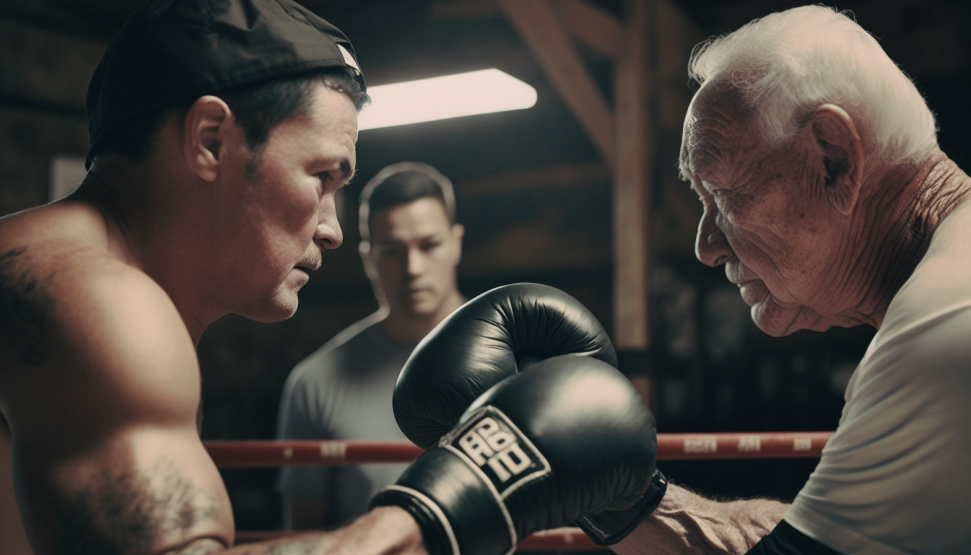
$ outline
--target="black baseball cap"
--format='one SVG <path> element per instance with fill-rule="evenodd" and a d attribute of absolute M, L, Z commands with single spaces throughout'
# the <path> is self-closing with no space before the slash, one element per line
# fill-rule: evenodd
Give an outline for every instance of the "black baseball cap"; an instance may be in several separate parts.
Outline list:
<path fill-rule="evenodd" d="M 348 68 L 366 92 L 366 84 L 351 43 L 339 29 L 292 0 L 149 0 L 140 6 L 128 19 L 108 47 L 93 75 L 87 94 L 87 115 L 90 143 L 86 166 L 90 166 L 95 147 L 127 120 L 151 111 L 192 101 L 201 96 L 263 81 L 326 69 Z"/>

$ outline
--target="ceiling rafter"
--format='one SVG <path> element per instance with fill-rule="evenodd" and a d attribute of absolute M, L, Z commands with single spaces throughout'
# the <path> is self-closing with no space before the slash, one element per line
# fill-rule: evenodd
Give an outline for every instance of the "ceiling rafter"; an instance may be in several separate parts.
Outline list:
<path fill-rule="evenodd" d="M 570 40 L 566 29 L 547 0 L 500 0 L 500 5 L 568 106 L 607 163 L 612 166 L 615 156 L 613 119 L 611 111 Z"/>
<path fill-rule="evenodd" d="M 558 0 L 552 4 L 565 28 L 576 38 L 596 51 L 616 60 L 623 53 L 625 31 L 624 24 L 611 14 L 582 0 Z"/>

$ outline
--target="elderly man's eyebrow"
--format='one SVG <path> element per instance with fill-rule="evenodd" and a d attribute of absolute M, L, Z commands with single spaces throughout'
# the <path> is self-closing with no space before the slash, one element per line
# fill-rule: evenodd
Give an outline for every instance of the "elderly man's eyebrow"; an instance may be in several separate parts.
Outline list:
<path fill-rule="evenodd" d="M 684 181 L 691 181 L 691 177 L 695 176 L 695 172 L 691 171 L 689 165 L 684 157 L 680 157 L 678 163 L 678 174 L 680 179 Z"/>

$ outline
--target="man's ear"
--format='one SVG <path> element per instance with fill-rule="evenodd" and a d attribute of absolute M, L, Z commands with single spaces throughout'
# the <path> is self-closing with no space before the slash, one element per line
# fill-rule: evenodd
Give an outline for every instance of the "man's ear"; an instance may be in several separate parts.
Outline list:
<path fill-rule="evenodd" d="M 455 264 L 457 265 L 461 262 L 462 254 L 462 242 L 465 230 L 463 224 L 457 223 L 452 226 L 452 236 L 455 244 L 456 254 Z"/>
<path fill-rule="evenodd" d="M 211 182 L 217 178 L 220 162 L 220 152 L 226 124 L 231 120 L 231 111 L 223 100 L 214 96 L 204 96 L 197 99 L 188 109 L 184 119 L 183 134 L 183 144 L 184 156 L 191 170 L 203 180 Z"/>
<path fill-rule="evenodd" d="M 853 121 L 845 110 L 832 104 L 823 104 L 815 111 L 810 123 L 811 131 L 819 151 L 825 171 L 824 193 L 833 207 L 843 215 L 849 215 L 854 209 L 858 199 L 862 181 L 864 158 L 861 139 Z"/>
<path fill-rule="evenodd" d="M 371 259 L 371 246 L 369 242 L 363 240 L 358 244 L 358 249 L 367 277 L 374 283 L 378 283 L 377 273 L 372 260 Z"/>
<path fill-rule="evenodd" d="M 379 279 L 377 271 L 371 258 L 371 254 L 372 250 L 369 242 L 362 240 L 358 246 L 358 251 L 361 257 L 366 274 L 371 283 L 373 292 L 383 310 L 387 308 L 387 301 Z"/>

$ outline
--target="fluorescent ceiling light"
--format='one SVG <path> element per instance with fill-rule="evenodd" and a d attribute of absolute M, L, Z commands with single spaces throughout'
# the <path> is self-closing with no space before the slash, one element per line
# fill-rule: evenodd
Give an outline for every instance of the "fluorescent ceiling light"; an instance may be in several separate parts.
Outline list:
<path fill-rule="evenodd" d="M 481 114 L 528 108 L 535 104 L 537 96 L 535 89 L 527 84 L 497 69 L 484 70 L 388 85 L 369 87 L 368 92 L 373 102 L 364 108 L 359 116 L 359 129 L 363 130 Z"/>

